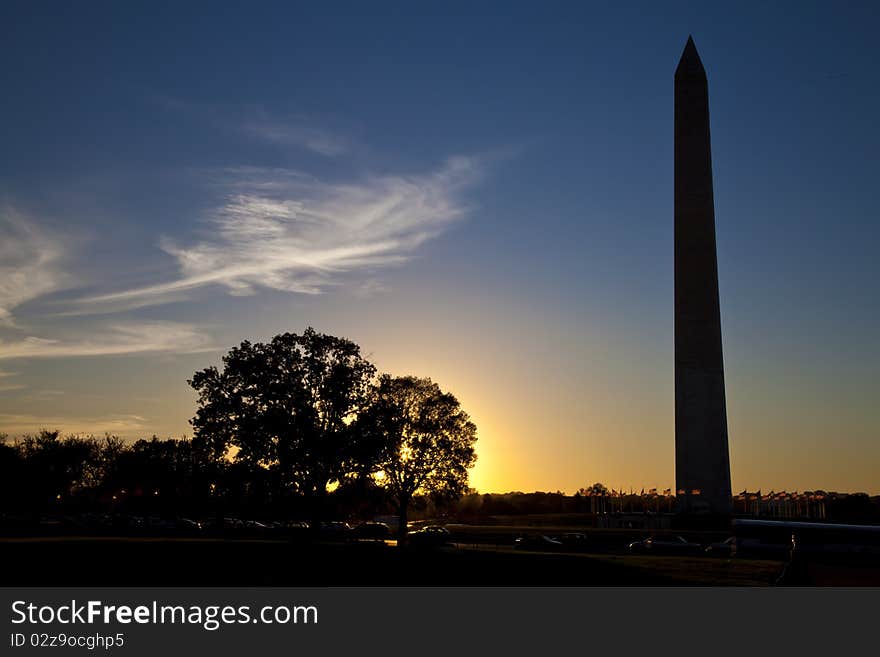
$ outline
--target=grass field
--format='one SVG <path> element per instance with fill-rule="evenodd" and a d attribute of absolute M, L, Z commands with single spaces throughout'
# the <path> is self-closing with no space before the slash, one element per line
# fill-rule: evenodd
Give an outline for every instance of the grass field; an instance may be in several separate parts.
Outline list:
<path fill-rule="evenodd" d="M 421 551 L 400 549 L 380 542 L 339 544 L 294 544 L 276 540 L 264 540 L 60 537 L 49 539 L 0 539 L 0 561 L 17 566 L 4 572 L 3 585 L 140 586 L 348 586 L 352 585 L 381 586 L 432 585 L 455 586 L 559 586 L 720 585 L 758 586 L 771 584 L 782 568 L 779 562 L 692 557 L 577 554 L 518 551 L 504 547 L 453 547 Z"/>
<path fill-rule="evenodd" d="M 766 586 L 774 582 L 780 573 L 782 565 L 779 561 L 744 559 L 724 559 L 700 557 L 654 556 L 630 555 L 601 555 L 592 558 L 604 563 L 624 565 L 630 569 L 647 573 L 657 573 L 682 585 L 743 586 Z"/>

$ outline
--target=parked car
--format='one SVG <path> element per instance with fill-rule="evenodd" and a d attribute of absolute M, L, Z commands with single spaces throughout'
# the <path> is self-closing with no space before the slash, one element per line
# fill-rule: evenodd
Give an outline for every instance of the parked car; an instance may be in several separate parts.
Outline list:
<path fill-rule="evenodd" d="M 222 520 L 222 524 L 221 528 L 224 530 L 230 530 L 239 531 L 245 528 L 245 524 L 243 520 L 237 518 L 225 517 Z"/>
<path fill-rule="evenodd" d="M 559 537 L 559 541 L 568 549 L 575 550 L 582 550 L 586 549 L 589 543 L 586 534 L 582 533 L 566 533 Z"/>
<path fill-rule="evenodd" d="M 152 531 L 162 531 L 162 532 L 170 530 L 174 528 L 174 522 L 158 516 L 149 516 L 145 518 L 146 528 Z"/>
<path fill-rule="evenodd" d="M 521 536 L 515 539 L 514 544 L 514 549 L 520 549 L 540 551 L 555 551 L 563 549 L 564 545 L 559 539 L 545 535 L 538 536 Z"/>
<path fill-rule="evenodd" d="M 740 557 L 776 559 L 786 559 L 790 556 L 791 542 L 784 542 L 776 537 L 769 537 L 769 541 L 753 537 L 736 537 L 732 536 L 723 541 L 710 544 L 706 549 L 706 553 L 713 556 L 720 556 L 729 558 Z"/>
<path fill-rule="evenodd" d="M 265 532 L 269 530 L 269 526 L 259 521 L 251 520 L 244 520 L 244 528 L 254 532 Z"/>
<path fill-rule="evenodd" d="M 344 540 L 346 541 L 353 537 L 353 528 L 346 522 L 333 521 L 321 523 L 320 533 L 322 537 L 333 540 Z"/>
<path fill-rule="evenodd" d="M 187 518 L 179 518 L 176 522 L 176 526 L 179 531 L 186 533 L 198 533 L 202 531 L 203 527 L 201 523 L 195 520 Z"/>
<path fill-rule="evenodd" d="M 411 547 L 436 547 L 448 544 L 451 538 L 451 533 L 445 527 L 439 526 L 426 526 L 418 530 L 408 534 L 408 540 Z"/>
<path fill-rule="evenodd" d="M 665 538 L 658 538 L 653 536 L 644 540 L 633 542 L 628 545 L 628 549 L 632 553 L 671 554 L 699 554 L 703 552 L 702 546 L 698 543 L 691 542 L 680 536 Z"/>
<path fill-rule="evenodd" d="M 714 556 L 731 557 L 735 557 L 737 550 L 737 539 L 734 537 L 729 537 L 723 541 L 711 543 L 705 550 L 707 554 Z"/>
<path fill-rule="evenodd" d="M 356 539 L 375 540 L 384 540 L 389 538 L 393 535 L 390 528 L 387 524 L 380 522 L 364 522 L 354 528 L 353 535 Z"/>

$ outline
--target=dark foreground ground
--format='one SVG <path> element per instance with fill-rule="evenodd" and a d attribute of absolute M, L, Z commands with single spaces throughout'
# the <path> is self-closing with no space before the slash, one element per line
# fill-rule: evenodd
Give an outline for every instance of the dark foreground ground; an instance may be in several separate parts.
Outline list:
<path fill-rule="evenodd" d="M 515 550 L 503 547 L 463 545 L 421 550 L 403 549 L 382 542 L 326 543 L 301 544 L 277 540 L 200 538 L 46 537 L 0 539 L 0 563 L 4 564 L 1 584 L 5 586 L 483 586 L 601 586 L 690 585 L 765 586 L 773 584 L 785 565 L 780 561 L 677 556 L 547 553 Z M 820 585 L 865 583 L 864 574 L 855 573 L 844 582 L 820 581 L 808 582 Z M 880 583 L 880 573 L 873 584 Z"/>

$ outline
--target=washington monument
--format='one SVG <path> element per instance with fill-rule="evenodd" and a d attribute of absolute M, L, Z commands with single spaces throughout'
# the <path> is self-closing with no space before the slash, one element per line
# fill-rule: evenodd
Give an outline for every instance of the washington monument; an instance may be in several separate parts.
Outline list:
<path fill-rule="evenodd" d="M 732 506 L 718 282 L 707 77 L 693 40 L 689 37 L 675 73 L 674 96 L 674 234 L 675 304 L 675 414 L 676 484 L 679 511 L 689 513 L 729 514 Z"/>

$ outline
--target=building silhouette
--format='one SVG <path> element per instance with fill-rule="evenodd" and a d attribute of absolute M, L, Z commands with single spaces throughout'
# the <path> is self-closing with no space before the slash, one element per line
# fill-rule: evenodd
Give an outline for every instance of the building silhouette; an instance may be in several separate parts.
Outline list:
<path fill-rule="evenodd" d="M 678 510 L 683 513 L 730 514 L 732 506 L 718 282 L 707 77 L 693 40 L 689 37 L 674 76 L 674 166 L 675 352 L 675 410 L 676 494 Z"/>

